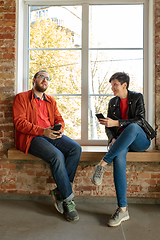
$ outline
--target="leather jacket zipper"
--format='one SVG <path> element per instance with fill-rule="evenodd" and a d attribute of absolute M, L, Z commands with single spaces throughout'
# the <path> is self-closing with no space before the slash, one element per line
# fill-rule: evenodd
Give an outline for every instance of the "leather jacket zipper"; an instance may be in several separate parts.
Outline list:
<path fill-rule="evenodd" d="M 149 129 L 145 123 L 144 121 L 144 124 L 150 134 L 151 134 L 150 130 Z"/>

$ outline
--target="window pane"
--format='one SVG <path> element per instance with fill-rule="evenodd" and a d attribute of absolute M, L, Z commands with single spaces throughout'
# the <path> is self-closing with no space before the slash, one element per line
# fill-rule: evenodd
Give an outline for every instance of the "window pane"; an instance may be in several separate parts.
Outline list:
<path fill-rule="evenodd" d="M 83 40 L 84 46 L 88 46 L 89 41 L 89 47 L 83 55 L 82 41 L 82 6 L 29 6 L 29 21 L 30 25 L 29 30 L 28 54 L 29 58 L 29 88 L 32 89 L 32 80 L 35 73 L 40 70 L 46 70 L 49 74 L 52 80 L 50 82 L 46 93 L 53 95 L 57 101 L 59 109 L 65 121 L 65 134 L 74 139 L 81 139 L 81 113 L 88 111 L 88 116 L 83 116 L 82 127 L 88 125 L 88 137 L 83 135 L 84 141 L 90 143 L 88 140 L 107 140 L 104 126 L 100 125 L 94 114 L 102 112 L 106 117 L 109 100 L 114 96 L 111 90 L 111 85 L 108 81 L 112 74 L 118 71 L 123 71 L 129 74 L 130 78 L 130 85 L 129 89 L 143 93 L 143 58 L 144 54 L 143 45 L 143 4 L 92 5 L 84 4 L 83 9 L 85 10 L 84 14 L 88 14 L 87 10 L 89 6 L 89 23 L 84 21 L 83 26 L 89 26 L 89 35 L 83 34 Z M 88 59 L 89 53 L 89 67 L 83 75 L 81 73 L 81 63 L 85 59 L 81 59 L 81 57 Z M 81 98 L 81 80 L 86 88 L 86 93 L 83 87 L 83 95 L 86 105 L 81 110 L 81 99 L 83 103 L 85 102 Z M 89 74 L 89 78 L 82 78 Z M 83 20 L 88 19 L 85 15 Z"/>
<path fill-rule="evenodd" d="M 81 34 L 82 16 L 81 18 L 82 12 L 82 6 L 53 6 L 49 7 L 45 6 L 32 6 L 29 8 L 30 24 L 30 40 L 29 42 L 30 48 L 64 48 L 81 47 Z"/>
<path fill-rule="evenodd" d="M 90 50 L 90 64 L 89 87 L 89 93 L 92 94 L 112 94 L 111 87 L 109 81 L 109 77 L 110 79 L 111 75 L 118 71 L 123 72 L 123 71 L 129 74 L 130 78 L 130 84 L 129 89 L 143 93 L 143 50 L 103 50 L 105 51 L 97 50 Z"/>
<path fill-rule="evenodd" d="M 81 51 L 79 50 L 58 51 L 58 50 L 52 51 L 54 50 L 31 50 L 30 53 L 29 60 L 30 58 L 29 65 L 29 70 L 30 88 L 32 88 L 32 79 L 35 73 L 41 69 L 46 70 L 49 74 L 52 80 L 49 84 L 49 89 L 48 87 L 47 93 L 52 94 L 60 94 L 64 93 L 71 94 L 80 94 L 81 92 Z"/>
<path fill-rule="evenodd" d="M 105 127 L 100 124 L 99 123 L 95 115 L 95 114 L 99 113 L 103 113 L 104 116 L 107 117 L 107 110 L 109 101 L 111 98 L 112 97 L 102 96 L 96 96 L 94 97 L 90 97 L 89 100 L 89 111 L 88 128 L 88 132 L 89 140 L 105 140 L 107 139 L 107 135 L 105 133 Z"/>
<path fill-rule="evenodd" d="M 56 99 L 59 110 L 65 122 L 65 135 L 66 135 L 73 139 L 81 139 L 81 97 L 71 97 L 61 96 L 57 97 L 58 96 L 54 97 Z"/>
<path fill-rule="evenodd" d="M 90 38 L 89 40 L 90 48 L 104 47 L 107 48 L 124 48 L 122 47 L 128 48 L 132 47 L 137 48 L 143 48 L 143 4 L 138 4 L 136 5 L 102 5 L 90 6 L 89 13 L 90 24 L 89 28 L 90 32 Z"/>

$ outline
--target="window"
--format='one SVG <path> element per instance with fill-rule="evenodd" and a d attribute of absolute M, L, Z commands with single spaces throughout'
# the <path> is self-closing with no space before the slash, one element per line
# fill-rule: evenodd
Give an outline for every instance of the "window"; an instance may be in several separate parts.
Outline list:
<path fill-rule="evenodd" d="M 128 0 L 124 1 L 94 0 L 82 1 L 78 0 L 74 2 L 70 0 L 62 1 L 47 1 L 45 6 L 44 1 L 32 0 L 25 1 L 19 0 L 19 8 L 23 7 L 24 17 L 24 26 L 28 26 L 28 31 L 25 30 L 23 36 L 24 41 L 23 46 L 23 55 L 19 53 L 20 59 L 22 59 L 24 71 L 17 70 L 21 75 L 24 81 L 16 91 L 32 89 L 32 79 L 35 73 L 41 69 L 48 71 L 52 80 L 46 93 L 52 95 L 57 101 L 58 105 L 66 124 L 65 134 L 76 140 L 83 145 L 106 145 L 107 138 L 105 134 L 104 127 L 99 125 L 97 120 L 95 114 L 101 112 L 106 116 L 109 99 L 113 96 L 108 81 L 111 75 L 118 71 L 122 71 L 126 72 L 130 75 L 131 81 L 129 89 L 144 93 L 147 112 L 148 116 L 154 105 L 150 106 L 153 101 L 153 94 L 149 90 L 149 85 L 153 87 L 151 83 L 153 68 L 148 69 L 149 59 L 149 53 L 153 58 L 151 46 L 152 42 L 149 38 L 149 31 L 148 12 L 151 7 L 151 1 L 134 1 Z M 22 63 L 18 59 L 18 66 Z M 152 11 L 150 11 L 150 16 L 152 16 Z M 153 65 L 151 57 L 151 64 Z"/>

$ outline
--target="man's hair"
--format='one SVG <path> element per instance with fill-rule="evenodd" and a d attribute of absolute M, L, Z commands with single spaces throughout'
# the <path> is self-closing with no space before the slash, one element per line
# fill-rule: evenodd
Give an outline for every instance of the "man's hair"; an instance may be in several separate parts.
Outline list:
<path fill-rule="evenodd" d="M 112 80 L 117 79 L 121 84 L 121 85 L 126 82 L 127 83 L 127 87 L 126 87 L 128 90 L 130 79 L 129 75 L 124 72 L 118 72 L 114 74 L 113 74 L 109 80 L 110 84 Z"/>
<path fill-rule="evenodd" d="M 42 72 L 44 72 L 48 74 L 48 72 L 44 70 L 41 70 L 39 71 L 35 74 L 33 78 L 35 78 L 36 80 L 37 75 Z M 33 87 L 34 85 L 34 81 L 32 81 Z"/>
<path fill-rule="evenodd" d="M 34 76 L 35 79 L 39 73 L 44 72 L 48 74 L 48 72 L 44 70 L 41 70 L 37 72 Z"/>

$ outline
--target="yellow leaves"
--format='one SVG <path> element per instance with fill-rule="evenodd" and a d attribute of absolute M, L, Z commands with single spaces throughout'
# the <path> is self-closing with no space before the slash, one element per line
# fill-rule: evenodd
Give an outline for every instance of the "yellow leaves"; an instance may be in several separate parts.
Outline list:
<path fill-rule="evenodd" d="M 66 48 L 70 48 L 75 47 L 74 42 L 72 38 L 73 33 L 68 29 L 56 25 L 54 21 L 47 19 L 39 18 L 35 23 L 30 26 L 30 48 L 37 48 L 37 50 L 30 50 L 29 61 L 29 66 L 30 88 L 32 88 L 32 78 L 36 72 L 42 69 L 47 71 L 52 79 L 49 84 L 49 86 L 46 93 L 51 94 L 72 94 L 81 93 L 81 50 L 65 50 Z M 59 109 L 65 121 L 66 125 L 66 129 L 65 133 L 72 138 L 80 138 L 81 114 L 81 97 L 73 97 L 65 96 L 57 99 L 58 103 Z M 64 48 L 64 50 L 57 50 L 60 48 Z M 54 50 L 51 48 L 55 48 Z"/>

